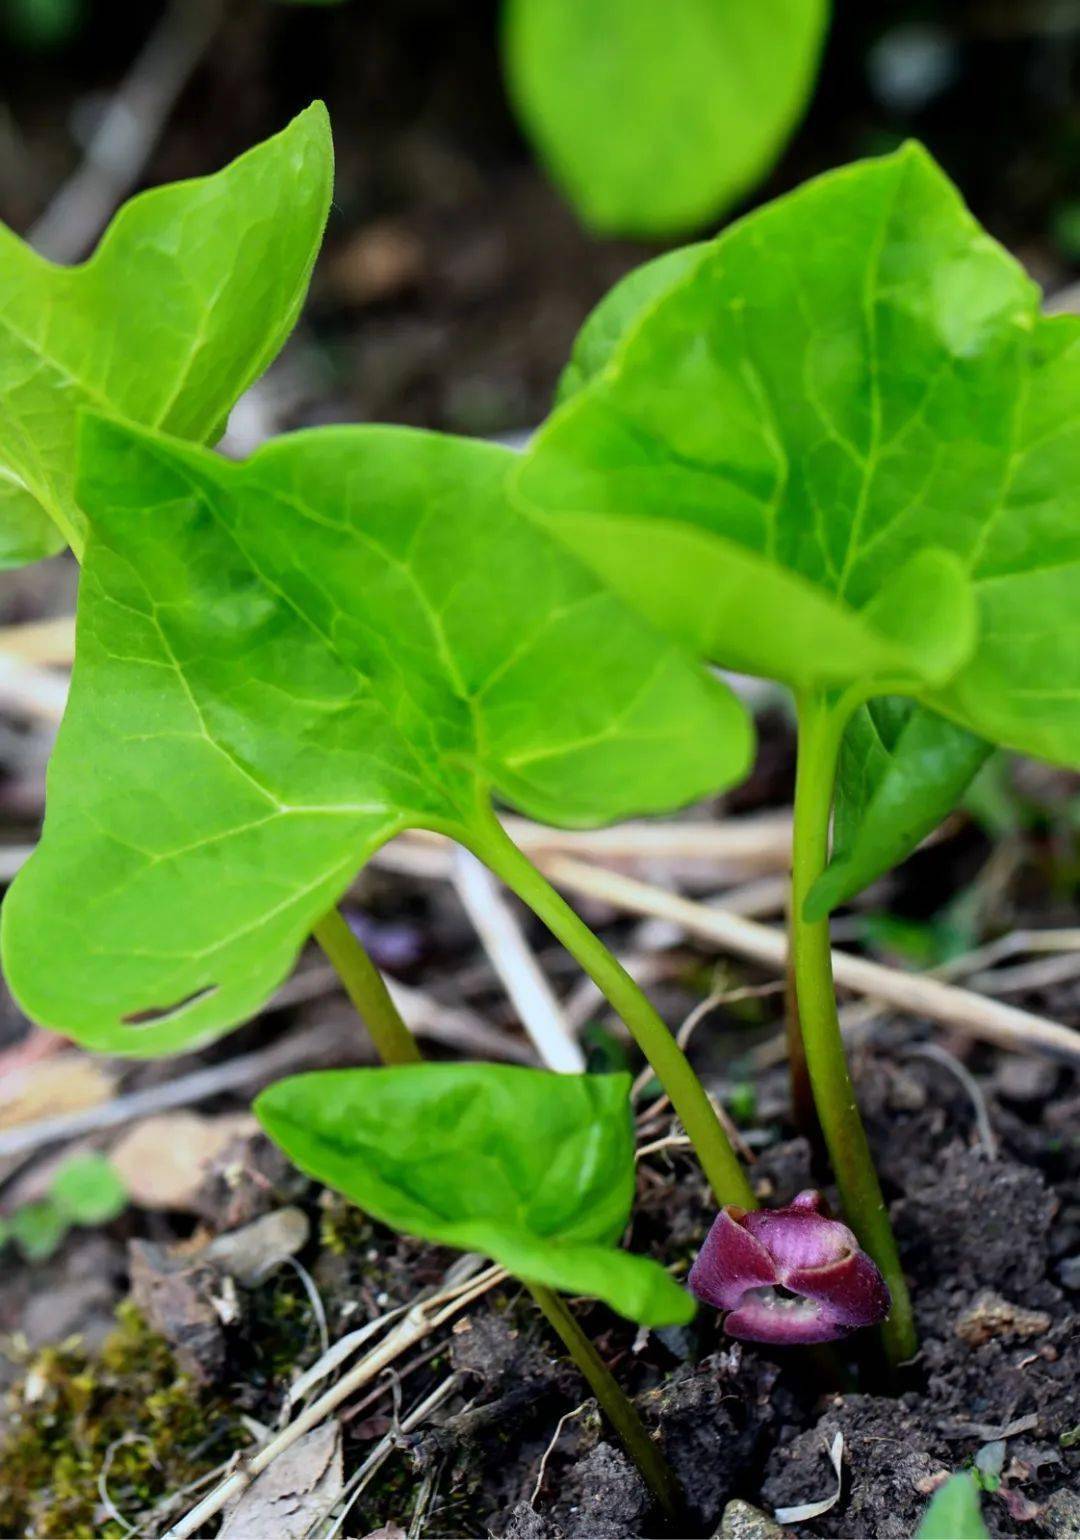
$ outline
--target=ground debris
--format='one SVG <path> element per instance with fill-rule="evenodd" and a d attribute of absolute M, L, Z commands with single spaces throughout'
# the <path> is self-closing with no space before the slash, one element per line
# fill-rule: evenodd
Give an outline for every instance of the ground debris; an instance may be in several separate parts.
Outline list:
<path fill-rule="evenodd" d="M 166 1248 L 147 1241 L 133 1240 L 129 1246 L 132 1298 L 154 1331 L 169 1344 L 183 1370 L 202 1386 L 212 1384 L 222 1375 L 227 1348 L 219 1312 L 214 1302 L 220 1283 L 218 1272 L 200 1260 L 174 1254 Z"/>
<path fill-rule="evenodd" d="M 920 1410 L 915 1397 L 835 1396 L 829 1409 L 814 1426 L 776 1445 L 769 1457 L 761 1490 L 763 1502 L 773 1509 L 796 1506 L 818 1497 L 829 1478 L 829 1451 L 838 1432 L 843 1434 L 845 1453 L 845 1488 L 840 1502 L 828 1519 L 828 1532 L 843 1535 L 874 1536 L 878 1540 L 910 1540 L 925 1504 L 927 1483 L 950 1463 L 948 1447 Z"/>
<path fill-rule="evenodd" d="M 226 1114 L 212 1118 L 192 1111 L 177 1111 L 153 1115 L 137 1123 L 112 1147 L 109 1158 L 123 1180 L 133 1202 L 147 1209 L 193 1212 L 208 1163 L 254 1123 L 249 1114 Z"/>
<path fill-rule="evenodd" d="M 1043 1335 L 1051 1329 L 1052 1317 L 1044 1311 L 1030 1310 L 1014 1304 L 989 1289 L 980 1293 L 956 1320 L 954 1333 L 970 1346 L 977 1347 L 996 1337 L 1012 1336 L 1026 1339 Z"/>
<path fill-rule="evenodd" d="M 689 1516 L 700 1529 L 716 1526 L 723 1508 L 760 1457 L 763 1442 L 774 1424 L 773 1391 L 780 1371 L 775 1366 L 746 1352 L 738 1345 L 708 1356 L 695 1366 L 681 1366 L 660 1389 L 641 1402 L 647 1418 L 657 1414 L 662 1428 L 664 1452 L 684 1493 Z"/>
<path fill-rule="evenodd" d="M 310 1431 L 281 1454 L 226 1508 L 217 1540 L 250 1540 L 256 1536 L 273 1536 L 275 1540 L 301 1540 L 340 1497 L 343 1485 L 343 1471 L 340 1427 L 332 1419 Z"/>
<path fill-rule="evenodd" d="M 569 1536 L 589 1536 L 591 1540 L 638 1540 L 645 1531 L 645 1520 L 651 1506 L 649 1494 L 635 1467 L 621 1448 L 602 1442 L 566 1470 L 560 1483 L 559 1500 L 551 1507 L 559 1532 Z"/>
<path fill-rule="evenodd" d="M 259 1130 L 232 1138 L 204 1168 L 202 1183 L 192 1200 L 192 1210 L 218 1233 L 234 1231 L 277 1208 L 298 1202 L 311 1185 L 308 1179 L 293 1166 L 283 1152 Z"/>

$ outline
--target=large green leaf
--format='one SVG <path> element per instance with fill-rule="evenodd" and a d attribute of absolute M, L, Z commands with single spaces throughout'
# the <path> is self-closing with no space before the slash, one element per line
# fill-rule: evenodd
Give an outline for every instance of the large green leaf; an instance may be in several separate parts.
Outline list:
<path fill-rule="evenodd" d="M 599 1297 L 628 1318 L 652 1326 L 689 1321 L 695 1302 L 653 1261 L 616 1249 L 629 1217 L 634 1190 L 634 1146 L 628 1075 L 566 1075 L 504 1066 L 448 1063 L 389 1068 L 316 1072 L 281 1080 L 258 1096 L 254 1110 L 266 1131 L 302 1171 L 342 1193 L 378 1220 L 419 1238 L 490 1256 L 518 1277 L 567 1292 Z"/>
<path fill-rule="evenodd" d="M 119 211 L 90 260 L 74 268 L 56 267 L 0 225 L 0 567 L 37 559 L 72 543 L 81 551 L 86 519 L 74 496 L 76 422 L 79 409 L 87 407 L 201 442 L 216 439 L 235 400 L 274 358 L 297 318 L 321 239 L 332 189 L 332 148 L 326 110 L 317 102 L 277 135 L 213 176 L 154 189 L 131 200 Z"/>
<path fill-rule="evenodd" d="M 911 147 L 825 176 L 734 225 L 638 316 L 599 372 L 554 415 L 521 466 L 521 490 L 571 545 L 660 623 L 725 663 L 806 687 L 852 686 L 861 693 L 910 693 L 975 734 L 1049 759 L 1080 764 L 1080 319 L 1039 317 L 1037 291 L 1015 262 L 982 231 L 925 150 Z"/>
<path fill-rule="evenodd" d="M 857 710 L 847 726 L 839 759 L 831 862 L 806 899 L 806 918 L 819 919 L 905 859 L 952 810 L 992 750 L 985 740 L 907 699 L 882 696 Z"/>
<path fill-rule="evenodd" d="M 910 700 L 882 696 L 856 710 L 845 732 L 837 780 L 831 870 L 817 883 L 807 903 L 807 917 L 819 917 L 852 896 L 909 855 L 953 808 L 992 748 L 985 741 Z M 600 373 L 650 306 L 675 285 L 711 250 L 708 242 L 676 249 L 629 272 L 597 305 L 580 332 L 559 386 L 558 403 L 566 402 Z"/>
<path fill-rule="evenodd" d="M 7 979 L 28 1014 L 94 1048 L 132 1054 L 168 1052 L 219 1033 L 257 1009 L 289 969 L 305 936 L 380 844 L 409 825 L 441 830 L 484 853 L 492 791 L 544 821 L 587 825 L 676 806 L 740 777 L 751 755 L 751 729 L 735 697 L 624 606 L 544 530 L 514 510 L 504 487 L 514 454 L 485 444 L 395 428 L 331 428 L 275 441 L 244 464 L 99 419 L 88 423 L 78 492 L 94 526 L 83 566 L 72 691 L 51 767 L 43 839 L 4 903 L 3 943 Z"/>
<path fill-rule="evenodd" d="M 800 115 L 812 84 L 828 19 L 828 0 L 680 0 L 674 12 L 653 0 L 507 0 L 504 18 L 504 55 L 510 93 L 521 118 L 553 175 L 591 226 L 602 231 L 650 236 L 674 235 L 715 218 L 767 172 Z"/>

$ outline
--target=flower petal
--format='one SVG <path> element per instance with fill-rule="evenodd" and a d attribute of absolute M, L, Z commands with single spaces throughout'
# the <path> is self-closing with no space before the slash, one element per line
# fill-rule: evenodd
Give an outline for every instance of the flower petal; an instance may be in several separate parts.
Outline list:
<path fill-rule="evenodd" d="M 688 1278 L 689 1289 L 700 1299 L 720 1310 L 734 1310 L 748 1290 L 778 1282 L 777 1269 L 765 1248 L 745 1227 L 747 1216 L 738 1221 L 725 1207 L 713 1223 Z"/>
<path fill-rule="evenodd" d="M 770 1288 L 748 1292 L 739 1307 L 728 1314 L 724 1322 L 724 1329 L 730 1335 L 739 1339 L 793 1346 L 823 1342 L 847 1336 L 853 1328 L 837 1318 L 825 1302 L 810 1300 L 777 1299 Z"/>
<path fill-rule="evenodd" d="M 874 1324 L 885 1319 L 891 1306 L 889 1290 L 878 1268 L 868 1255 L 858 1250 L 827 1267 L 793 1269 L 788 1274 L 784 1282 L 791 1290 L 825 1304 L 836 1318 L 852 1327 Z"/>
<path fill-rule="evenodd" d="M 853 1233 L 842 1223 L 827 1218 L 807 1207 L 791 1205 L 777 1210 L 762 1210 L 748 1214 L 745 1221 L 746 1227 L 762 1244 L 774 1260 L 782 1282 L 798 1290 L 798 1285 L 789 1282 L 789 1275 L 798 1269 L 827 1267 L 858 1250 L 858 1242 Z"/>

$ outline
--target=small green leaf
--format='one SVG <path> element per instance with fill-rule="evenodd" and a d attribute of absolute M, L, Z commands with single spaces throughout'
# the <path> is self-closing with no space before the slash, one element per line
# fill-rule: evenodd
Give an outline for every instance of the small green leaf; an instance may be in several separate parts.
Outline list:
<path fill-rule="evenodd" d="M 523 459 L 521 493 L 575 549 L 660 625 L 727 665 L 808 688 L 911 695 L 981 738 L 1067 764 L 1080 764 L 1080 411 L 1080 318 L 1038 316 L 1038 291 L 1011 257 L 985 235 L 927 152 L 910 144 L 894 154 L 825 175 L 732 226 L 636 316 L 599 371 L 559 408 Z"/>
<path fill-rule="evenodd" d="M 201 442 L 218 438 L 234 401 L 275 357 L 299 314 L 322 235 L 332 187 L 332 149 L 326 111 L 316 103 L 277 135 L 213 176 L 154 189 L 123 205 L 88 262 L 69 269 L 51 264 L 0 225 L 0 567 L 14 566 L 84 542 L 87 523 L 74 495 L 76 426 L 79 409 L 87 407 Z"/>
<path fill-rule="evenodd" d="M 629 1217 L 634 1188 L 634 1150 L 628 1074 L 578 1076 L 501 1066 L 445 1063 L 382 1069 L 315 1072 L 280 1081 L 258 1096 L 254 1111 L 265 1129 L 302 1171 L 342 1193 L 375 1218 L 409 1235 L 489 1256 L 520 1278 L 567 1292 L 598 1297 L 629 1318 L 647 1325 L 683 1323 L 694 1315 L 694 1301 L 653 1261 L 616 1249 Z"/>
<path fill-rule="evenodd" d="M 989 1540 L 989 1533 L 983 1521 L 979 1496 L 975 1481 L 969 1473 L 961 1472 L 951 1476 L 931 1499 L 914 1540 Z"/>
<path fill-rule="evenodd" d="M 128 1203 L 128 1194 L 122 1178 L 105 1156 L 92 1153 L 70 1159 L 58 1171 L 50 1185 L 50 1198 L 59 1211 L 69 1222 L 82 1225 L 106 1224 L 124 1211 Z"/>
<path fill-rule="evenodd" d="M 828 20 L 828 0 L 680 0 L 676 17 L 654 0 L 506 0 L 503 35 L 505 67 L 513 103 L 549 169 L 589 225 L 600 231 L 655 237 L 676 234 L 715 218 L 767 172 L 800 116 L 812 84 Z"/>
<path fill-rule="evenodd" d="M 858 710 L 847 725 L 839 763 L 831 863 L 809 894 L 804 912 L 809 920 L 820 919 L 905 859 L 957 804 L 991 751 L 991 746 L 973 734 L 907 699 L 883 696 Z"/>
<path fill-rule="evenodd" d="M 244 464 L 97 419 L 88 425 L 79 496 L 94 520 L 80 587 L 76 659 L 68 708 L 52 762 L 43 839 L 3 904 L 3 950 L 8 983 L 28 1013 L 93 1048 L 123 1054 L 167 1053 L 218 1034 L 257 1010 L 285 975 L 307 935 L 381 843 L 408 826 L 439 830 L 484 854 L 493 792 L 542 821 L 587 825 L 675 807 L 742 776 L 752 747 L 746 714 L 728 690 L 633 614 L 541 528 L 513 510 L 504 485 L 515 455 L 490 445 L 397 428 L 330 428 L 275 441 Z"/>
<path fill-rule="evenodd" d="M 62 1242 L 69 1228 L 68 1220 L 51 1200 L 46 1199 L 20 1206 L 8 1219 L 9 1234 L 27 1261 L 33 1262 L 44 1261 L 53 1255 Z"/>

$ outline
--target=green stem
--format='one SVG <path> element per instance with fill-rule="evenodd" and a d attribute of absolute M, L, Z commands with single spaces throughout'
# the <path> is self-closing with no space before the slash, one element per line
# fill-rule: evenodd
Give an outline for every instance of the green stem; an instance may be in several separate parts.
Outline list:
<path fill-rule="evenodd" d="M 806 921 L 803 910 L 810 888 L 828 863 L 829 832 L 838 754 L 847 714 L 822 696 L 812 695 L 799 700 L 798 764 L 795 790 L 791 940 L 803 1042 L 816 1106 L 846 1216 L 861 1244 L 879 1266 L 892 1295 L 892 1309 L 882 1329 L 886 1351 L 892 1364 L 913 1356 L 917 1346 L 910 1299 L 885 1204 L 854 1094 L 840 1031 L 832 971 L 829 920 Z"/>
<path fill-rule="evenodd" d="M 814 1102 L 801 1027 L 794 964 L 794 947 L 792 937 L 792 919 L 788 914 L 788 955 L 785 973 L 784 1008 L 785 1037 L 787 1046 L 789 1083 L 792 1117 L 795 1127 L 809 1142 L 816 1163 L 824 1156 L 824 1142 Z"/>
<path fill-rule="evenodd" d="M 339 974 L 349 997 L 367 1027 L 380 1059 L 388 1065 L 421 1062 L 422 1054 L 416 1040 L 395 1006 L 382 976 L 338 909 L 334 908 L 315 925 L 313 935 Z"/>
<path fill-rule="evenodd" d="M 594 1393 L 601 1408 L 616 1431 L 666 1517 L 674 1524 L 679 1518 L 681 1498 L 676 1479 L 658 1447 L 652 1440 L 629 1398 L 622 1390 L 560 1296 L 545 1286 L 525 1283 L 535 1302 L 557 1334 Z"/>
<path fill-rule="evenodd" d="M 719 1205 L 730 1203 L 749 1209 L 757 1207 L 757 1199 L 701 1083 L 661 1017 L 619 962 L 514 844 L 492 815 L 484 837 L 472 845 L 475 852 L 537 915 L 590 976 L 622 1018 L 655 1071 L 693 1145 Z"/>
<path fill-rule="evenodd" d="M 536 1303 L 557 1332 L 593 1390 L 602 1409 L 635 1462 L 651 1491 L 669 1517 L 676 1517 L 678 1490 L 672 1473 L 638 1417 L 632 1403 L 618 1385 L 562 1300 L 546 1287 L 526 1283 Z M 367 1025 L 380 1058 L 387 1065 L 422 1062 L 421 1050 L 393 1003 L 381 975 L 337 908 L 329 912 L 314 928 L 315 937 L 338 972 L 351 999 Z"/>

